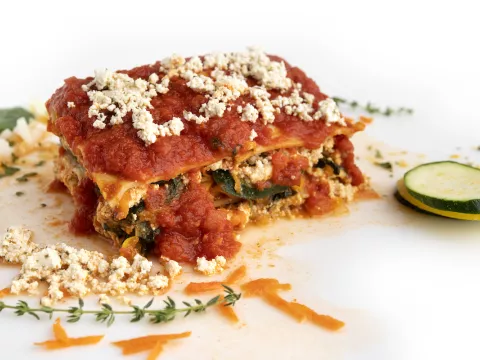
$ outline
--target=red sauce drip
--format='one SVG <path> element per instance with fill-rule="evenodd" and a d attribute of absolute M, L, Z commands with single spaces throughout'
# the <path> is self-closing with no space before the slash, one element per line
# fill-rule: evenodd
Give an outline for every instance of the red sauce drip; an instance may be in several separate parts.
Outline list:
<path fill-rule="evenodd" d="M 75 234 L 86 234 L 94 232 L 93 219 L 97 205 L 98 196 L 95 191 L 95 185 L 90 179 L 86 178 L 81 180 L 78 186 L 72 194 L 75 205 L 75 213 L 69 224 L 69 230 Z"/>
<path fill-rule="evenodd" d="M 178 198 L 168 202 L 166 188 L 150 189 L 145 201 L 146 209 L 155 215 L 158 226 L 162 227 L 162 232 L 155 238 L 157 255 L 162 255 L 175 260 L 193 263 L 197 257 L 205 256 L 209 260 L 219 255 L 230 258 L 239 250 L 241 244 L 235 241 L 232 224 L 227 220 L 225 211 L 215 209 L 212 196 L 204 187 L 191 180 L 187 187 Z"/>
<path fill-rule="evenodd" d="M 339 150 L 342 157 L 342 165 L 345 170 L 350 177 L 352 182 L 352 186 L 358 186 L 364 182 L 364 178 L 362 173 L 355 163 L 354 152 L 354 147 L 350 140 L 347 136 L 343 135 L 339 135 L 335 137 L 335 149 Z"/>
<path fill-rule="evenodd" d="M 292 155 L 292 151 L 279 151 L 272 155 L 272 181 L 276 184 L 290 186 L 300 185 L 302 170 L 308 169 L 308 159 L 302 156 L 296 155 Z"/>

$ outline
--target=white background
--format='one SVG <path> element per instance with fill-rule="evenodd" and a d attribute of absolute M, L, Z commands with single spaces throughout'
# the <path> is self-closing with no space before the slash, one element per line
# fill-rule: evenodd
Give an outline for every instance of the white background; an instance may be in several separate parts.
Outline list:
<path fill-rule="evenodd" d="M 175 52 L 185 56 L 216 51 L 239 51 L 250 45 L 261 45 L 267 52 L 279 55 L 305 70 L 327 94 L 385 106 L 407 106 L 415 109 L 415 116 L 376 121 L 369 131 L 371 137 L 386 139 L 396 147 L 433 154 L 441 150 L 449 151 L 457 147 L 479 145 L 480 97 L 480 13 L 475 1 L 271 1 L 127 1 L 81 1 L 72 2 L 25 1 L 3 1 L 0 6 L 0 107 L 24 104 L 36 99 L 45 100 L 68 76 L 86 77 L 97 67 L 126 68 L 156 61 Z M 480 359 L 478 324 L 480 319 L 479 266 L 480 229 L 474 225 L 463 226 L 432 220 L 440 234 L 408 227 L 392 229 L 379 228 L 363 229 L 354 242 L 352 238 L 334 243 L 325 241 L 321 259 L 330 266 L 346 252 L 349 262 L 342 265 L 347 273 L 355 273 L 354 281 L 339 270 L 336 277 L 329 273 L 331 285 L 322 274 L 322 291 L 330 291 L 332 302 L 367 309 L 390 321 L 393 329 L 374 352 L 348 351 L 350 359 Z M 308 247 L 291 249 L 293 256 L 316 263 Z M 352 282 L 340 292 L 334 280 Z M 386 254 L 399 254 L 395 261 L 379 261 Z M 311 353 L 304 358 L 318 359 L 320 355 Z M 468 238 L 468 245 L 454 242 Z M 393 239 L 389 246 L 379 240 Z"/>

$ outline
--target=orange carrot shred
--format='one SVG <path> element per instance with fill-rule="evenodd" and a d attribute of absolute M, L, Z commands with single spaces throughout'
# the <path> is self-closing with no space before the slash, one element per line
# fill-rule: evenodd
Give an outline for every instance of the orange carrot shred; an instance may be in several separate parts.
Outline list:
<path fill-rule="evenodd" d="M 270 305 L 278 309 L 288 315 L 292 317 L 299 322 L 303 322 L 308 317 L 299 311 L 295 308 L 291 307 L 289 302 L 280 297 L 278 294 L 271 292 L 265 292 L 262 296 L 265 301 Z"/>
<path fill-rule="evenodd" d="M 57 340 L 61 342 L 66 343 L 68 342 L 69 338 L 65 330 L 61 324 L 60 322 L 60 318 L 57 318 L 57 319 L 53 325 L 53 332 L 56 340 Z"/>
<path fill-rule="evenodd" d="M 217 291 L 222 289 L 222 287 L 221 282 L 203 282 L 199 283 L 195 282 L 192 282 L 187 285 L 185 289 L 185 293 L 189 295 L 202 293 L 204 292 Z"/>
<path fill-rule="evenodd" d="M 228 276 L 225 280 L 225 283 L 228 284 L 233 284 L 237 282 L 244 277 L 245 277 L 246 273 L 246 266 L 244 265 L 242 265 L 231 273 Z"/>
<path fill-rule="evenodd" d="M 2 298 L 6 296 L 11 295 L 11 293 L 10 288 L 5 288 L 1 290 L 0 291 L 0 298 Z"/>
<path fill-rule="evenodd" d="M 336 331 L 344 327 L 345 323 L 330 316 L 316 313 L 314 310 L 302 304 L 294 302 L 291 302 L 290 305 L 293 308 L 305 314 L 308 320 L 314 324 L 321 327 L 332 331 Z"/>
<path fill-rule="evenodd" d="M 372 117 L 360 116 L 359 118 L 361 122 L 366 123 L 364 124 L 369 124 L 373 122 L 373 118 Z"/>
<path fill-rule="evenodd" d="M 233 323 L 238 323 L 239 321 L 239 319 L 232 306 L 226 306 L 222 304 L 221 304 L 216 308 L 219 310 L 220 314 Z"/>
<path fill-rule="evenodd" d="M 41 346 L 45 347 L 48 350 L 53 350 L 66 348 L 75 346 L 79 346 L 94 345 L 98 343 L 102 340 L 104 336 L 102 335 L 100 336 L 90 336 L 78 338 L 69 338 L 67 342 L 65 342 L 58 340 L 49 340 L 42 342 L 38 343 L 34 343 L 34 345 Z"/>
<path fill-rule="evenodd" d="M 163 341 L 158 341 L 156 342 L 152 341 L 150 342 L 145 342 L 133 345 L 124 346 L 122 349 L 122 354 L 125 355 L 130 355 L 139 353 L 144 352 L 150 350 L 152 350 L 154 346 L 158 343 L 162 343 L 165 344 L 169 341 L 161 342 Z"/>
<path fill-rule="evenodd" d="M 98 343 L 103 339 L 104 335 L 93 336 L 89 336 L 77 338 L 70 338 L 61 324 L 60 318 L 58 318 L 53 325 L 53 332 L 56 340 L 48 340 L 43 342 L 35 343 L 33 344 L 35 345 L 44 347 L 48 350 L 62 349 L 74 346 L 78 346 L 93 345 Z"/>
<path fill-rule="evenodd" d="M 244 292 L 244 296 L 261 296 L 267 292 L 275 292 L 281 290 L 291 290 L 291 284 L 280 284 L 278 280 L 274 279 L 266 278 L 262 278 L 260 279 L 254 280 L 244 284 L 241 287 Z"/>
<path fill-rule="evenodd" d="M 156 343 L 154 347 L 149 354 L 147 358 L 147 360 L 156 360 L 161 353 L 162 352 L 164 343 L 160 341 Z"/>
<path fill-rule="evenodd" d="M 114 342 L 112 344 L 119 347 L 129 347 L 130 345 L 134 345 L 148 343 L 153 343 L 153 347 L 158 341 L 165 342 L 171 340 L 189 337 L 191 334 L 191 332 L 182 332 L 184 333 L 171 334 L 153 335 L 136 338 L 125 340 Z"/>
<path fill-rule="evenodd" d="M 334 331 L 341 329 L 345 324 L 345 323 L 330 316 L 316 313 L 314 310 L 300 303 L 287 301 L 278 295 L 278 290 L 288 290 L 292 287 L 288 284 L 281 284 L 275 279 L 262 278 L 264 279 L 260 279 L 254 280 L 242 285 L 242 289 L 245 296 L 256 296 L 260 297 L 269 304 L 300 322 L 307 320 L 311 322 L 315 325 L 329 330 Z"/>

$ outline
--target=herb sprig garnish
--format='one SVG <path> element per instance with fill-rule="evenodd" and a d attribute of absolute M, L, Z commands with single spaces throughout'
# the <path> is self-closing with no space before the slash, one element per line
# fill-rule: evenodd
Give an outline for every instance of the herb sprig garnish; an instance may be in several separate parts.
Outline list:
<path fill-rule="evenodd" d="M 412 108 L 400 107 L 397 108 L 387 107 L 383 109 L 375 106 L 369 102 L 365 105 L 360 104 L 356 101 L 351 101 L 338 97 L 331 98 L 339 105 L 344 105 L 349 107 L 354 110 L 360 109 L 370 114 L 376 114 L 385 116 L 398 115 L 412 115 L 414 111 Z"/>
<path fill-rule="evenodd" d="M 96 322 L 105 323 L 109 326 L 113 324 L 117 316 L 124 315 L 131 316 L 131 322 L 138 322 L 147 317 L 151 323 L 163 323 L 173 321 L 177 315 L 182 314 L 186 317 L 192 313 L 197 313 L 204 312 L 209 308 L 216 305 L 232 306 L 241 298 L 241 294 L 237 294 L 230 287 L 223 285 L 226 294 L 222 301 L 220 295 L 212 298 L 205 303 L 198 299 L 194 299 L 194 304 L 184 301 L 185 307 L 177 307 L 176 302 L 169 296 L 164 302 L 165 306 L 161 309 L 150 309 L 154 300 L 153 298 L 146 304 L 142 307 L 135 305 L 131 305 L 131 310 L 114 310 L 110 304 L 102 304 L 101 308 L 97 310 L 88 310 L 84 309 L 84 301 L 80 298 L 78 306 L 66 308 L 55 308 L 43 306 L 36 308 L 30 307 L 26 301 L 19 300 L 16 305 L 9 305 L 0 300 L 0 313 L 4 310 L 13 310 L 17 316 L 30 315 L 40 321 L 40 314 L 48 314 L 51 319 L 55 313 L 69 313 L 67 322 L 76 323 L 85 315 L 93 315 Z"/>

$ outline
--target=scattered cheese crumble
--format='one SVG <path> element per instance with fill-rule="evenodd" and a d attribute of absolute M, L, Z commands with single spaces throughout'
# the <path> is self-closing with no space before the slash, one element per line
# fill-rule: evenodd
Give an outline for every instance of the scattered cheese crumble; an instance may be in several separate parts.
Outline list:
<path fill-rule="evenodd" d="M 121 124 L 127 113 L 132 112 L 133 127 L 138 130 L 138 135 L 147 146 L 155 142 L 158 137 L 179 135 L 184 128 L 180 118 L 176 117 L 162 125 L 156 124 L 150 111 L 152 98 L 167 92 L 171 77 L 179 77 L 185 81 L 185 85 L 194 91 L 205 95 L 206 101 L 197 109 L 199 116 L 186 109 L 183 113 L 184 120 L 202 124 L 215 117 L 223 117 L 226 111 L 230 111 L 234 101 L 245 94 L 253 98 L 254 103 L 236 107 L 237 114 L 241 114 L 241 120 L 255 123 L 260 116 L 264 124 L 274 123 L 276 114 L 284 110 L 287 115 L 297 116 L 305 121 L 324 120 L 327 124 L 336 123 L 346 125 L 337 106 L 331 98 L 318 102 L 318 111 L 314 109 L 315 96 L 305 92 L 301 93 L 302 85 L 294 82 L 287 76 L 287 70 L 284 62 L 271 60 L 263 51 L 257 48 L 249 48 L 244 52 L 207 54 L 202 60 L 198 55 L 187 60 L 175 54 L 161 61 L 159 72 L 165 74 L 161 80 L 158 74 L 152 73 L 147 80 L 130 78 L 127 74 L 112 72 L 106 69 L 96 70 L 94 79 L 89 83 L 82 86 L 92 103 L 87 114 L 95 119 L 92 126 L 103 130 L 107 125 L 107 119 L 110 125 Z M 288 96 L 281 95 L 271 100 L 269 90 L 276 90 L 282 94 L 290 92 Z M 247 78 L 257 80 L 257 85 L 250 87 L 247 83 Z M 105 112 L 113 113 L 108 120 Z M 72 107 L 76 104 L 68 103 L 68 107 Z"/>
<path fill-rule="evenodd" d="M 0 258 L 10 263 L 23 264 L 20 272 L 12 282 L 11 291 L 14 295 L 26 292 L 36 295 L 40 283 L 46 283 L 48 287 L 47 293 L 41 300 L 42 305 L 49 306 L 67 296 L 83 297 L 90 293 L 100 294 L 100 301 L 107 301 L 107 296 L 121 296 L 128 292 L 136 293 L 140 295 L 157 294 L 168 286 L 169 280 L 165 275 L 150 274 L 152 267 L 152 263 L 138 253 L 131 264 L 125 257 L 120 256 L 108 262 L 102 253 L 73 248 L 65 244 L 48 245 L 48 246 L 35 244 L 32 240 L 32 232 L 21 227 L 9 227 L 0 242 Z"/>
<path fill-rule="evenodd" d="M 194 270 L 201 273 L 205 275 L 212 275 L 223 272 L 224 268 L 226 264 L 226 259 L 222 256 L 216 256 L 213 260 L 208 260 L 204 257 L 197 258 L 197 264 Z"/>
<path fill-rule="evenodd" d="M 67 102 L 67 107 L 70 108 L 75 108 L 75 103 L 73 102 Z"/>
<path fill-rule="evenodd" d="M 176 277 L 182 272 L 182 268 L 179 264 L 178 262 L 162 256 L 161 259 L 160 259 L 169 278 L 172 279 Z"/>

